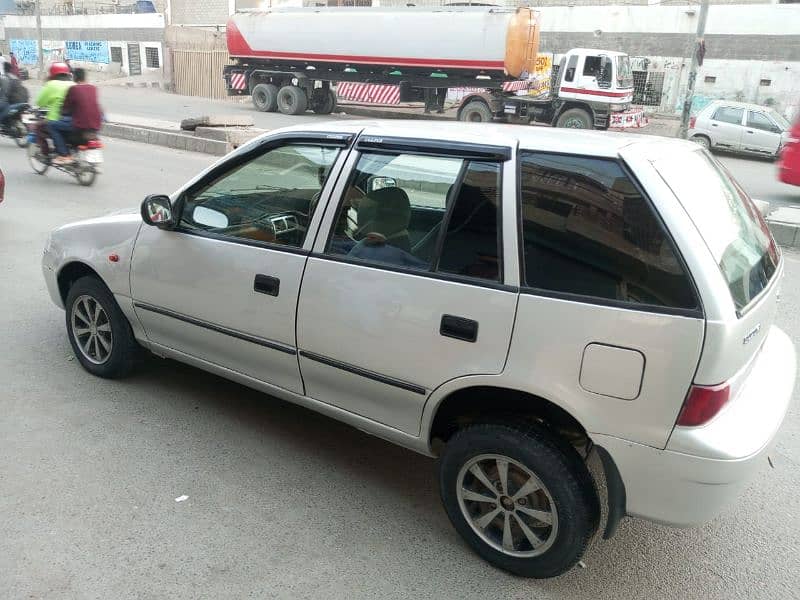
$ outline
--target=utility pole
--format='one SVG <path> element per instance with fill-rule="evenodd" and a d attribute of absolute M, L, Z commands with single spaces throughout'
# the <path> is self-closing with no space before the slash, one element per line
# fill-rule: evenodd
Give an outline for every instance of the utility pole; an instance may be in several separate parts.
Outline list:
<path fill-rule="evenodd" d="M 40 0 L 35 0 L 35 9 L 36 25 L 38 48 L 38 67 L 39 79 L 41 80 L 45 79 L 44 69 L 43 48 L 41 16 L 41 11 Z"/>
<path fill-rule="evenodd" d="M 693 46 L 693 50 L 688 78 L 686 94 L 684 102 L 679 133 L 679 137 L 685 139 L 687 136 L 690 114 L 693 98 L 699 59 L 699 53 L 701 46 L 704 42 L 704 36 L 709 6 L 709 0 L 701 0 L 701 4 L 697 28 L 695 44 Z"/>

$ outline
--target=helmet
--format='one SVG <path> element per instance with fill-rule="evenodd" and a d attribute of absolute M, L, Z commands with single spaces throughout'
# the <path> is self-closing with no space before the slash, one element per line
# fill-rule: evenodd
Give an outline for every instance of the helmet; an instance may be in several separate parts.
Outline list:
<path fill-rule="evenodd" d="M 70 70 L 68 65 L 63 62 L 56 62 L 52 63 L 49 69 L 49 75 L 51 78 L 62 74 L 70 74 Z"/>

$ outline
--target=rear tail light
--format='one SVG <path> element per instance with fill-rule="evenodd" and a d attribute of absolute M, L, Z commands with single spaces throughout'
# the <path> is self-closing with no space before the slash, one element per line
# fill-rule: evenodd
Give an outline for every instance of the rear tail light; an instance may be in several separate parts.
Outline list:
<path fill-rule="evenodd" d="M 89 140 L 86 145 L 88 149 L 98 149 L 103 148 L 103 143 L 99 140 L 95 139 L 93 140 Z"/>
<path fill-rule="evenodd" d="M 730 396 L 730 385 L 726 383 L 718 386 L 706 386 L 692 385 L 677 420 L 677 425 L 689 427 L 704 425 L 716 416 L 729 400 Z"/>
<path fill-rule="evenodd" d="M 690 117 L 689 126 L 690 129 L 694 129 L 696 124 L 697 117 L 695 116 Z"/>

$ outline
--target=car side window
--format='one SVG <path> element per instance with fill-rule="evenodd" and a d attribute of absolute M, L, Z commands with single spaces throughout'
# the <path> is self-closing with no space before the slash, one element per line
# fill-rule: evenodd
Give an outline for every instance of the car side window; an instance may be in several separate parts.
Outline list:
<path fill-rule="evenodd" d="M 698 306 L 693 288 L 673 245 L 652 208 L 616 160 L 553 154 L 523 153 L 521 157 L 521 212 L 524 270 L 524 285 L 531 288 L 581 297 L 618 301 L 633 304 L 694 310 Z"/>
<path fill-rule="evenodd" d="M 577 65 L 578 57 L 577 55 L 573 55 L 569 58 L 564 77 L 564 80 L 571 83 L 574 79 Z"/>
<path fill-rule="evenodd" d="M 720 107 L 714 112 L 713 120 L 739 125 L 741 125 L 744 114 L 744 110 L 740 108 L 726 107 Z"/>
<path fill-rule="evenodd" d="M 362 153 L 339 205 L 336 221 L 326 249 L 327 254 L 359 262 L 383 264 L 405 269 L 439 272 L 483 279 L 499 280 L 501 274 L 498 227 L 500 164 L 441 156 L 426 156 L 403 153 Z"/>
<path fill-rule="evenodd" d="M 763 113 L 748 111 L 747 126 L 760 130 L 772 132 L 776 129 L 776 125 Z"/>
<path fill-rule="evenodd" d="M 189 231 L 199 231 L 232 238 L 301 248 L 305 240 L 307 230 L 322 188 L 341 148 L 307 144 L 290 144 L 271 149 L 225 173 L 201 189 L 188 195 L 184 200 L 179 227 Z"/>

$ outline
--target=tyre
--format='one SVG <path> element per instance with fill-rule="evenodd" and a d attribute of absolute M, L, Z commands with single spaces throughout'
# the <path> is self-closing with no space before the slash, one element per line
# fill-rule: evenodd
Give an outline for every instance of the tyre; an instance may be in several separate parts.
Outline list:
<path fill-rule="evenodd" d="M 75 176 L 80 186 L 89 187 L 95 182 L 97 174 L 96 170 L 92 166 L 84 164 L 76 166 Z"/>
<path fill-rule="evenodd" d="M 16 143 L 18 147 L 22 148 L 26 148 L 29 144 L 27 127 L 25 125 L 20 119 L 13 125 L 14 138 Z"/>
<path fill-rule="evenodd" d="M 331 114 L 336 109 L 337 103 L 336 93 L 330 89 L 320 89 L 313 92 L 311 100 L 310 107 L 313 112 L 317 114 Z"/>
<path fill-rule="evenodd" d="M 476 553 L 494 566 L 520 576 L 538 578 L 554 577 L 567 571 L 579 561 L 598 525 L 600 512 L 599 501 L 593 481 L 583 461 L 569 444 L 543 427 L 501 423 L 472 425 L 457 432 L 446 445 L 439 463 L 440 494 L 447 514 L 455 528 Z"/>
<path fill-rule="evenodd" d="M 690 140 L 698 144 L 707 150 L 711 151 L 711 145 L 710 140 L 707 136 L 701 135 L 695 135 Z"/>
<path fill-rule="evenodd" d="M 308 99 L 304 90 L 298 86 L 288 85 L 280 89 L 277 96 L 277 100 L 278 110 L 282 113 L 288 115 L 298 115 L 303 113 L 307 110 L 308 104 Z"/>
<path fill-rule="evenodd" d="M 39 144 L 34 143 L 28 145 L 27 151 L 29 163 L 34 171 L 35 172 L 40 175 L 44 175 L 50 166 L 50 157 L 42 154 Z"/>
<path fill-rule="evenodd" d="M 74 352 L 84 369 L 96 376 L 107 378 L 118 378 L 129 374 L 136 366 L 140 357 L 141 349 L 136 342 L 131 328 L 109 289 L 98 278 L 87 276 L 76 281 L 69 290 L 66 301 L 66 324 L 68 336 Z"/>
<path fill-rule="evenodd" d="M 559 116 L 556 123 L 556 127 L 563 128 L 590 129 L 593 128 L 592 118 L 590 114 L 582 109 L 574 108 L 565 111 Z"/>
<path fill-rule="evenodd" d="M 494 116 L 488 105 L 483 100 L 473 100 L 464 106 L 459 113 L 459 120 L 466 122 L 491 122 Z"/>
<path fill-rule="evenodd" d="M 265 112 L 275 112 L 278 107 L 277 102 L 278 88 L 273 84 L 265 83 L 255 85 L 251 93 L 253 103 L 256 109 Z"/>

